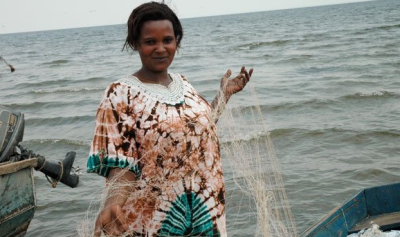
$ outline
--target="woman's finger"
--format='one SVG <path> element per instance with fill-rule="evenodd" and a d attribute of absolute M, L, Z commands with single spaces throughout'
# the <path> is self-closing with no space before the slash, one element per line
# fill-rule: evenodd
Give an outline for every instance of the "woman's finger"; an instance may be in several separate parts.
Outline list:
<path fill-rule="evenodd" d="M 104 212 L 101 212 L 97 218 L 95 224 L 95 226 L 94 237 L 100 237 L 102 232 L 103 227 L 103 223 L 107 222 L 105 221 L 106 215 L 105 216 Z"/>
<path fill-rule="evenodd" d="M 117 225 L 110 225 L 109 229 L 108 227 L 107 230 L 107 235 L 114 236 L 119 236 L 125 231 L 121 231 L 118 227 Z"/>
<path fill-rule="evenodd" d="M 226 83 L 229 79 L 231 75 L 231 71 L 229 68 L 223 77 L 223 82 Z"/>
<path fill-rule="evenodd" d="M 112 236 L 118 236 L 125 232 L 126 231 L 128 227 L 124 212 L 123 211 L 120 205 L 115 205 L 111 207 L 112 219 L 109 221 L 105 227 L 107 234 L 111 235 Z"/>
<path fill-rule="evenodd" d="M 97 220 L 96 223 L 93 237 L 100 237 L 102 232 L 102 229 L 100 225 L 97 225 Z"/>
<path fill-rule="evenodd" d="M 244 73 L 245 75 L 245 83 L 247 84 L 250 79 L 250 76 L 248 72 L 247 73 L 247 69 Z"/>
<path fill-rule="evenodd" d="M 231 75 L 231 71 L 229 68 L 226 73 L 224 75 L 221 80 L 221 88 L 227 87 L 226 86 L 227 84 Z"/>
<path fill-rule="evenodd" d="M 125 230 L 121 228 L 119 221 L 116 220 L 118 219 L 114 219 L 113 221 L 105 225 L 103 229 L 105 233 L 109 236 L 120 236 Z"/>
<path fill-rule="evenodd" d="M 122 209 L 123 208 L 119 207 L 118 210 L 116 218 L 116 223 L 120 232 L 122 233 L 126 231 L 128 228 L 127 220 L 126 219 L 125 214 Z"/>

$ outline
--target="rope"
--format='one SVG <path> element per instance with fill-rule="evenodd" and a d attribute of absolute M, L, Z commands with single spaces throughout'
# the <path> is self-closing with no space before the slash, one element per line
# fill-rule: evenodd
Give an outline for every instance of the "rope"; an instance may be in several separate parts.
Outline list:
<path fill-rule="evenodd" d="M 48 181 L 52 186 L 53 188 L 57 188 L 56 187 L 58 183 L 61 179 L 63 175 L 63 163 L 59 161 L 59 163 L 61 167 L 60 174 L 58 178 L 56 179 L 54 179 L 50 177 L 51 178 L 51 182 L 48 176 L 46 175 L 48 174 L 45 175 L 47 180 L 48 180 Z"/>
<path fill-rule="evenodd" d="M 38 170 L 37 168 L 37 171 L 41 171 L 45 165 L 46 164 L 46 160 L 45 159 L 42 165 Z"/>

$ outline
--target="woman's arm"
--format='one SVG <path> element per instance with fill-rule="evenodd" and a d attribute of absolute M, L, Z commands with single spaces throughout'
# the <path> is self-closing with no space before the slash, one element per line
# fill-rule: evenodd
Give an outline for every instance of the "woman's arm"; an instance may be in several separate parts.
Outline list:
<path fill-rule="evenodd" d="M 134 174 L 126 169 L 114 168 L 110 172 L 107 178 L 107 186 L 113 186 L 109 187 L 109 191 L 107 199 L 103 209 L 99 214 L 95 224 L 95 228 L 94 237 L 100 237 L 102 232 L 108 235 L 114 236 L 118 236 L 125 232 L 128 228 L 127 222 L 125 216 L 125 214 L 122 208 L 125 203 L 132 186 L 132 182 L 136 179 Z"/>
<path fill-rule="evenodd" d="M 229 68 L 226 73 L 221 80 L 220 89 L 212 102 L 211 106 L 213 111 L 214 119 L 215 123 L 217 122 L 219 117 L 222 113 L 228 101 L 232 95 L 242 90 L 246 85 L 249 81 L 253 72 L 253 68 L 247 71 L 243 65 L 239 74 L 239 75 L 232 79 L 229 79 L 231 75 L 231 71 Z"/>

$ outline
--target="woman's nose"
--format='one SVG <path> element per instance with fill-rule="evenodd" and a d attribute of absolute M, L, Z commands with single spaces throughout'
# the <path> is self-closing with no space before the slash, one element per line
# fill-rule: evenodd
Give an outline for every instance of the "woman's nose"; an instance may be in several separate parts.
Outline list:
<path fill-rule="evenodd" d="M 165 47 L 163 43 L 159 43 L 158 45 L 157 43 L 156 52 L 164 52 L 165 51 Z"/>

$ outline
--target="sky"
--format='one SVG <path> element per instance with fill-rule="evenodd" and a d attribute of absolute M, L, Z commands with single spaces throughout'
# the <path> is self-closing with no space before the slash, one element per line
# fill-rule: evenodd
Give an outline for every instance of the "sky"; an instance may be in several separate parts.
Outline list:
<path fill-rule="evenodd" d="M 71 28 L 106 25 L 125 24 L 133 8 L 147 1 L 143 0 L 0 0 L 0 34 L 1 34 Z M 177 14 L 179 18 L 187 18 L 218 15 L 253 12 L 314 6 L 338 4 L 364 1 L 362 0 L 165 0 Z"/>

